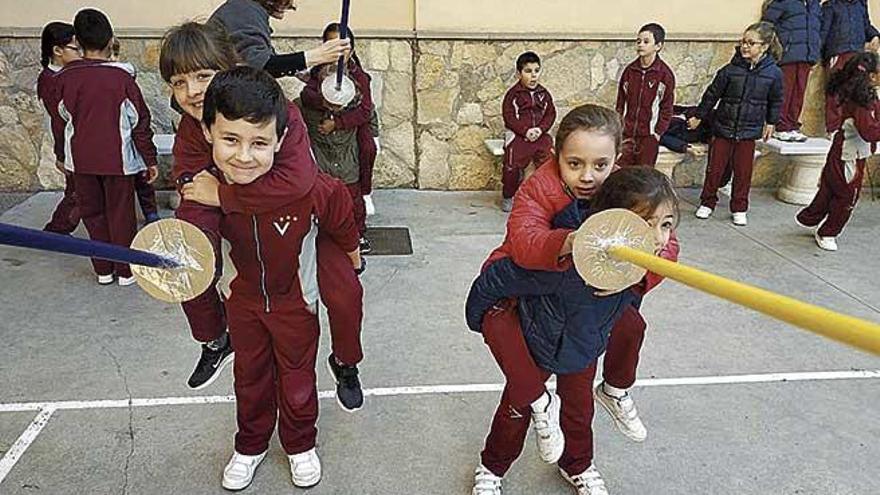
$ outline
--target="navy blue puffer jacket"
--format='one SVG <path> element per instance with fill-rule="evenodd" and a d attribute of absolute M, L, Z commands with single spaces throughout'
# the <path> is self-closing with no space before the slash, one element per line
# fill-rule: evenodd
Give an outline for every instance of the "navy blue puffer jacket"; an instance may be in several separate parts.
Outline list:
<path fill-rule="evenodd" d="M 714 117 L 713 135 L 734 140 L 748 140 L 761 138 L 765 124 L 776 125 L 779 121 L 783 98 L 783 83 L 782 72 L 771 55 L 767 54 L 753 68 L 750 62 L 743 58 L 738 49 L 730 63 L 719 70 L 710 86 L 706 90 L 697 111 L 698 118 L 703 119 L 718 105 Z"/>
<path fill-rule="evenodd" d="M 821 34 L 823 46 L 823 59 L 828 60 L 837 55 L 849 52 L 863 52 L 865 43 L 880 35 L 875 27 L 871 24 L 866 0 L 830 0 L 822 5 L 822 17 Z"/>
<path fill-rule="evenodd" d="M 563 272 L 550 272 L 524 269 L 514 264 L 510 258 L 502 258 L 485 269 L 472 285 L 466 304 L 466 319 L 470 330 L 481 332 L 483 316 L 504 298 L 518 297 L 518 309 L 523 335 L 536 364 L 550 372 L 563 374 L 581 371 L 595 361 L 605 350 L 610 333 L 615 323 L 629 305 L 638 305 L 642 299 L 631 288 L 618 294 L 602 297 L 594 295 L 595 289 L 587 285 L 573 267 Z M 587 215 L 588 209 L 574 201 L 554 218 L 554 228 L 578 228 Z"/>
<path fill-rule="evenodd" d="M 821 25 L 822 11 L 820 0 L 775 0 L 767 7 L 762 19 L 775 25 L 779 39 L 784 49 L 784 53 L 780 65 L 798 62 L 816 63 L 820 59 L 821 53 Z"/>

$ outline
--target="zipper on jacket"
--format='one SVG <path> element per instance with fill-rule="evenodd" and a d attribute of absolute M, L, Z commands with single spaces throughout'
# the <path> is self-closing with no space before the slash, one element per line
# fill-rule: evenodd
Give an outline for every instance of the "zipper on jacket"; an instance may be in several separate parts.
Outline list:
<path fill-rule="evenodd" d="M 530 113 L 531 115 L 532 125 L 533 123 L 532 128 L 538 127 L 537 126 L 537 124 L 535 120 L 535 109 L 537 105 L 536 104 L 534 95 L 536 91 L 532 90 L 534 91 L 530 91 L 531 101 L 532 99 L 532 105 L 533 105 Z"/>
<path fill-rule="evenodd" d="M 633 132 L 637 137 L 640 123 L 639 119 L 642 106 L 643 95 L 645 79 L 647 72 L 644 68 L 641 71 L 641 83 L 639 89 L 640 89 L 639 93 L 637 105 Z M 649 129 L 650 133 L 654 132 Z"/>
<path fill-rule="evenodd" d="M 266 272 L 264 263 L 261 252 L 261 246 L 256 215 L 252 216 L 253 223 L 255 244 L 256 244 L 256 251 L 257 259 L 260 265 L 261 277 L 260 283 L 261 287 L 261 291 L 265 302 L 265 312 L 270 314 L 270 300 L 267 292 L 266 283 Z"/>

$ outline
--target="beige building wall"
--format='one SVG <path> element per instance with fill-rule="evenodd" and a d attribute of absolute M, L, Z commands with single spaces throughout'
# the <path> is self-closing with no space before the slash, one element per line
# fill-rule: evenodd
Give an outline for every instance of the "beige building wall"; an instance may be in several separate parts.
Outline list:
<path fill-rule="evenodd" d="M 352 5 L 352 21 L 361 33 L 396 35 L 415 32 L 424 36 L 484 37 L 488 35 L 513 35 L 526 38 L 556 36 L 585 38 L 630 36 L 636 25 L 652 20 L 663 23 L 672 36 L 678 38 L 705 39 L 729 38 L 738 35 L 745 26 L 758 15 L 763 0 L 420 0 L 353 0 Z M 155 33 L 184 20 L 208 16 L 222 1 L 218 0 L 93 0 L 86 2 L 79 0 L 0 0 L 0 29 L 8 34 L 33 32 L 51 19 L 71 19 L 77 10 L 87 5 L 104 10 L 121 31 Z M 339 16 L 340 1 L 316 0 L 299 0 L 299 10 L 275 24 L 278 34 L 313 33 Z M 875 20 L 880 12 L 880 0 L 869 0 Z"/>

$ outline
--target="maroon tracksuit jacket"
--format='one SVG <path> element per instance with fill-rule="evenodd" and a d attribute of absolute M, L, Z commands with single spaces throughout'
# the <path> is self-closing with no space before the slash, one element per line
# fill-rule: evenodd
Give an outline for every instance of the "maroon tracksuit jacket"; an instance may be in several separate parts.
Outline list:
<path fill-rule="evenodd" d="M 822 224 L 817 233 L 823 237 L 835 237 L 840 234 L 851 216 L 859 197 L 866 170 L 866 159 L 871 155 L 876 143 L 880 140 L 880 102 L 874 101 L 870 108 L 861 107 L 849 102 L 843 105 L 841 115 L 843 124 L 841 129 L 836 132 L 820 179 L 819 190 L 809 206 L 802 210 L 797 216 L 799 222 L 804 225 L 815 226 Z"/>
<path fill-rule="evenodd" d="M 549 133 L 556 119 L 556 109 L 551 95 L 541 84 L 532 90 L 517 82 L 506 94 L 502 103 L 502 114 L 506 130 L 502 174 L 503 198 L 513 198 L 522 180 L 522 170 L 532 163 L 537 167 L 544 163 L 552 154 L 553 143 Z M 532 128 L 540 128 L 542 132 L 540 138 L 533 142 L 526 140 L 526 132 Z"/>
<path fill-rule="evenodd" d="M 230 335 L 236 354 L 234 369 L 238 430 L 235 441 L 235 450 L 248 456 L 266 451 L 277 421 L 282 446 L 287 454 L 302 453 L 314 447 L 318 409 L 315 366 L 318 338 L 317 302 L 318 298 L 316 244 L 318 227 L 346 252 L 357 250 L 359 235 L 351 212 L 352 206 L 345 184 L 325 174 L 318 174 L 313 186 L 305 196 L 262 214 L 226 213 L 219 226 L 224 245 L 224 274 L 219 285 L 225 296 Z"/>
<path fill-rule="evenodd" d="M 57 94 L 54 90 L 55 75 L 62 67 L 50 65 L 42 70 L 38 76 L 36 88 L 38 97 L 47 112 L 49 120 L 49 129 L 54 141 L 53 148 L 56 161 L 63 164 L 65 160 L 64 156 L 63 133 L 65 123 L 58 113 L 58 107 Z M 65 173 L 65 188 L 63 196 L 56 208 L 49 222 L 43 229 L 51 232 L 69 234 L 75 230 L 80 220 L 79 211 L 76 204 L 74 182 L 71 173 Z"/>
<path fill-rule="evenodd" d="M 623 166 L 641 165 L 655 166 L 659 147 L 659 137 L 665 133 L 671 122 L 673 114 L 675 79 L 673 72 L 658 56 L 650 67 L 643 68 L 638 58 L 625 68 L 619 83 L 616 108 L 623 120 L 624 128 L 623 133 L 625 144 L 619 164 Z"/>
<path fill-rule="evenodd" d="M 221 209 L 211 207 L 184 200 L 176 212 L 177 217 L 198 226 L 219 244 L 220 221 L 222 213 L 262 214 L 284 205 L 290 201 L 304 198 L 313 187 L 319 173 L 312 156 L 307 133 L 298 108 L 291 104 L 289 109 L 289 122 L 286 137 L 270 171 L 249 185 L 230 185 L 221 183 L 219 187 Z M 333 353 L 344 364 L 357 364 L 362 358 L 360 335 L 362 316 L 362 286 L 352 268 L 347 252 L 320 228 L 318 238 L 318 277 L 322 302 L 327 308 L 332 338 Z M 172 175 L 176 180 L 188 175 L 193 175 L 212 166 L 212 146 L 205 140 L 200 123 L 188 115 L 183 115 L 177 132 L 173 149 L 174 161 Z M 200 342 L 208 342 L 221 336 L 227 326 L 220 298 L 216 290 L 210 289 L 197 298 L 182 305 L 190 326 L 193 338 Z"/>
<path fill-rule="evenodd" d="M 53 103 L 57 101 L 58 113 L 65 122 L 62 145 L 66 169 L 73 173 L 78 204 L 83 221 L 92 239 L 128 247 L 135 236 L 136 222 L 134 207 L 134 176 L 157 164 L 156 149 L 152 140 L 153 135 L 150 125 L 150 113 L 132 73 L 127 70 L 129 66 L 96 59 L 83 59 L 69 63 L 55 77 Z M 92 259 L 97 275 L 115 274 L 120 277 L 131 277 L 129 265 Z"/>

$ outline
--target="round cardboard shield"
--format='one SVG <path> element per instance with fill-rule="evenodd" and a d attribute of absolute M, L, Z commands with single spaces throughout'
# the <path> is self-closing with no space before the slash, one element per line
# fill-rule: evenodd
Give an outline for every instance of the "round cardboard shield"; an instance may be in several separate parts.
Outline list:
<path fill-rule="evenodd" d="M 616 259 L 607 252 L 611 246 L 624 246 L 652 253 L 654 245 L 650 227 L 641 217 L 629 210 L 623 209 L 610 209 L 598 213 L 588 218 L 576 232 L 573 247 L 573 258 L 576 269 L 587 284 L 601 290 L 621 290 L 638 282 L 645 276 L 647 270 L 631 263 Z"/>
<path fill-rule="evenodd" d="M 354 98 L 356 94 L 355 86 L 352 80 L 343 74 L 341 86 L 337 89 L 335 72 L 326 77 L 323 81 L 321 87 L 322 94 L 325 100 L 331 104 L 344 107 L 350 103 Z"/>

